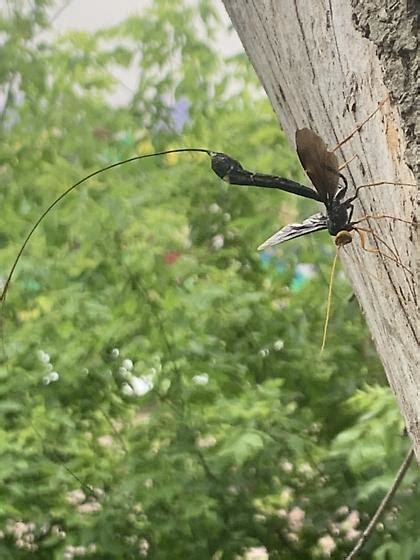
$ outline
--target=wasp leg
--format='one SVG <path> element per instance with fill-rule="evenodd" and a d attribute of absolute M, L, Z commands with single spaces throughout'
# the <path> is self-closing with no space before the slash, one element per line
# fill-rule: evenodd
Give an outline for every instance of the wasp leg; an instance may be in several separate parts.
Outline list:
<path fill-rule="evenodd" d="M 400 218 L 394 216 L 383 214 L 379 215 L 366 215 L 354 222 L 352 222 L 352 225 L 356 225 L 363 221 L 370 219 L 391 219 L 402 222 L 412 225 L 416 225 L 416 222 L 411 221 Z"/>
<path fill-rule="evenodd" d="M 389 98 L 389 94 L 383 100 L 378 103 L 378 107 L 366 118 L 360 123 L 358 124 L 352 132 L 333 148 L 332 152 L 334 152 L 349 140 L 375 115 L 386 102 Z"/>
<path fill-rule="evenodd" d="M 360 190 L 364 188 L 376 187 L 377 186 L 390 185 L 408 187 L 415 187 L 418 185 L 411 183 L 402 183 L 387 181 L 381 181 L 377 182 L 360 185 L 356 188 L 355 193 L 353 196 L 343 203 L 350 203 L 354 201 L 358 196 Z"/>
<path fill-rule="evenodd" d="M 392 249 L 389 244 L 371 230 L 365 228 L 355 227 L 354 229 L 358 234 L 360 238 L 361 242 L 362 249 L 368 252 L 377 254 L 394 262 L 399 265 L 404 269 L 411 275 L 414 276 L 413 272 L 406 266 L 401 262 L 398 256 Z M 364 233 L 370 233 L 376 240 L 380 242 L 390 251 L 391 255 L 387 255 L 378 249 L 370 248 L 366 247 Z"/>
<path fill-rule="evenodd" d="M 355 158 L 359 158 L 358 154 L 355 154 L 348 160 L 341 165 L 338 170 L 340 171 L 349 165 Z"/>

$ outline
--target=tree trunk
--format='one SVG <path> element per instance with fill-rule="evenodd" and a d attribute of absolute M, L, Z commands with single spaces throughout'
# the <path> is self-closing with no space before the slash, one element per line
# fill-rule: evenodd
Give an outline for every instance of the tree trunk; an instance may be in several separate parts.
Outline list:
<path fill-rule="evenodd" d="M 377 0 L 276 0 L 224 0 L 225 6 L 286 134 L 293 140 L 296 128 L 309 127 L 322 137 L 330 148 L 342 140 L 390 94 L 390 99 L 337 153 L 343 163 L 358 155 L 344 170 L 352 189 L 358 185 L 384 180 L 405 183 L 414 183 L 415 161 L 416 56 L 417 50 L 414 7 L 401 2 Z M 395 394 L 419 459 L 420 451 L 420 360 L 417 313 L 417 280 L 416 267 L 419 236 L 414 225 L 390 219 L 366 221 L 363 226 L 372 229 L 387 245 L 369 235 L 367 244 L 388 254 L 396 253 L 404 267 L 388 258 L 364 251 L 358 239 L 340 250 L 342 260 L 364 313 L 391 386 Z M 356 205 L 355 218 L 367 215 L 390 215 L 412 222 L 416 220 L 416 188 L 387 185 L 361 190 Z"/>

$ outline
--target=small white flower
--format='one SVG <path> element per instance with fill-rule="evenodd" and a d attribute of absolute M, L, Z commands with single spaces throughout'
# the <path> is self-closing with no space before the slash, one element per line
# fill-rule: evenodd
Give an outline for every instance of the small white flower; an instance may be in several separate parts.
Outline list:
<path fill-rule="evenodd" d="M 320 538 L 319 537 L 318 543 L 324 554 L 326 554 L 329 558 L 336 548 L 336 544 L 332 536 L 327 534 Z"/>
<path fill-rule="evenodd" d="M 224 237 L 222 234 L 218 234 L 214 236 L 212 240 L 212 244 L 213 248 L 217 250 L 221 249 L 224 245 Z"/>
<path fill-rule="evenodd" d="M 131 383 L 134 393 L 139 396 L 142 396 L 148 393 L 153 387 L 153 382 L 149 379 L 138 377 L 133 376 L 131 380 Z"/>
<path fill-rule="evenodd" d="M 284 472 L 289 473 L 293 471 L 293 464 L 290 462 L 286 460 L 285 460 L 281 463 L 281 467 Z"/>
<path fill-rule="evenodd" d="M 214 214 L 219 213 L 220 213 L 221 209 L 219 205 L 216 203 L 214 203 L 210 205 L 209 208 L 210 213 Z"/>
<path fill-rule="evenodd" d="M 128 371 L 125 367 L 120 367 L 118 371 L 121 377 L 122 377 L 126 379 L 131 377 L 130 373 Z"/>
<path fill-rule="evenodd" d="M 48 364 L 50 360 L 50 358 L 49 354 L 41 350 L 40 349 L 37 353 L 37 356 L 40 361 L 45 364 Z"/>
<path fill-rule="evenodd" d="M 263 546 L 259 547 L 252 547 L 247 549 L 244 556 L 245 560 L 268 560 L 268 553 L 267 549 Z"/>
<path fill-rule="evenodd" d="M 127 383 L 124 383 L 121 388 L 121 392 L 126 396 L 130 396 L 133 395 L 134 391 L 132 387 Z"/>
<path fill-rule="evenodd" d="M 59 373 L 56 371 L 51 371 L 51 372 L 44 375 L 42 379 L 44 384 L 47 385 L 52 382 L 54 382 L 58 381 L 59 377 Z"/>
<path fill-rule="evenodd" d="M 127 371 L 131 371 L 133 368 L 133 363 L 131 359 L 124 359 L 122 362 L 122 367 L 126 369 Z"/>
<path fill-rule="evenodd" d="M 212 435 L 209 435 L 205 436 L 200 436 L 196 438 L 196 443 L 195 441 L 196 446 L 200 449 L 205 449 L 213 447 L 217 442 L 216 438 Z"/>
<path fill-rule="evenodd" d="M 275 351 L 279 351 L 283 349 L 284 345 L 284 341 L 280 339 L 276 341 L 275 341 L 273 345 Z"/>
<path fill-rule="evenodd" d="M 208 382 L 209 381 L 209 377 L 207 373 L 202 373 L 204 374 L 198 374 L 194 376 L 193 377 L 192 379 L 195 384 L 200 385 L 206 385 Z"/>

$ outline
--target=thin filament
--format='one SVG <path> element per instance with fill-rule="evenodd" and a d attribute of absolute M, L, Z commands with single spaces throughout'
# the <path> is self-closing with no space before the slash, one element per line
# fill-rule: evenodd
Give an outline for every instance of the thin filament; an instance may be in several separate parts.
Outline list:
<path fill-rule="evenodd" d="M 381 181 L 377 182 L 364 184 L 358 186 L 355 191 L 354 197 L 352 197 L 352 200 L 356 199 L 358 196 L 359 191 L 364 188 L 369 188 L 378 186 L 389 185 L 405 187 L 415 187 L 418 185 L 411 183 L 401 183 L 390 181 Z"/>
<path fill-rule="evenodd" d="M 377 108 L 367 117 L 359 124 L 356 127 L 353 131 L 338 144 L 337 145 L 332 151 L 333 152 L 334 152 L 340 147 L 353 137 L 368 121 L 373 118 L 373 117 L 386 102 L 389 98 L 388 94 L 383 100 L 379 102 Z"/>
<path fill-rule="evenodd" d="M 396 253 L 392 249 L 387 242 L 371 230 L 367 228 L 355 227 L 355 231 L 359 234 L 362 242 L 362 248 L 368 252 L 376 253 L 380 255 L 385 258 L 387 258 L 399 265 L 412 275 L 414 274 L 408 267 L 403 264 Z M 376 240 L 380 242 L 390 251 L 391 255 L 386 255 L 388 254 L 383 253 L 378 249 L 370 249 L 365 247 L 363 239 L 361 235 L 360 236 L 360 231 L 366 232 L 371 234 Z"/>
<path fill-rule="evenodd" d="M 326 344 L 327 332 L 329 322 L 332 297 L 333 282 L 335 274 L 336 265 L 338 258 L 338 246 L 337 249 L 332 266 L 329 282 L 329 286 L 327 302 L 326 312 L 323 331 L 323 336 L 321 348 L 320 353 L 323 352 Z"/>
<path fill-rule="evenodd" d="M 412 221 L 385 214 L 380 214 L 382 215 L 366 215 L 359 219 L 353 222 L 352 221 L 352 225 L 355 225 L 363 221 L 370 219 L 390 219 L 401 222 L 406 223 L 411 225 L 415 225 L 415 222 Z"/>
<path fill-rule="evenodd" d="M 64 198 L 71 192 L 79 186 L 95 176 L 119 166 L 142 159 L 174 153 L 187 152 L 197 152 L 206 153 L 210 156 L 213 152 L 211 150 L 200 148 L 182 148 L 180 149 L 175 149 L 162 151 L 129 158 L 109 165 L 93 172 L 81 179 L 68 188 L 51 203 L 44 211 L 30 230 L 20 248 L 4 285 L 2 293 L 0 297 L 0 302 L 4 305 L 8 288 L 15 271 L 17 265 L 29 241 L 40 224 L 53 208 Z"/>
<path fill-rule="evenodd" d="M 354 560 L 366 542 L 368 541 L 382 516 L 389 505 L 399 487 L 414 457 L 414 449 L 411 447 L 399 469 L 395 478 L 390 488 L 381 502 L 368 525 L 363 532 L 355 546 L 345 560 Z"/>
<path fill-rule="evenodd" d="M 356 154 L 342 164 L 338 169 L 338 171 L 340 171 L 346 167 L 356 158 L 360 159 L 358 155 L 359 154 Z"/>

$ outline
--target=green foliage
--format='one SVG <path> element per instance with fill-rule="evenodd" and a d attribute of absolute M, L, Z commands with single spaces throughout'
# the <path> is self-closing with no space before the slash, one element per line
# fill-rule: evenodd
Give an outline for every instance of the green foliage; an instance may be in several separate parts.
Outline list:
<path fill-rule="evenodd" d="M 255 547 L 263 547 L 272 559 L 327 557 L 319 540 L 329 536 L 336 546 L 330 557 L 341 558 L 355 537 L 357 511 L 372 512 L 388 485 L 406 448 L 396 407 L 350 289 L 341 274 L 336 279 L 327 351 L 319 355 L 329 272 L 334 250 L 328 235 L 318 234 L 287 244 L 272 254 L 259 255 L 254 248 L 280 225 L 310 212 L 314 205 L 285 194 L 230 187 L 211 174 L 207 155 L 180 154 L 132 163 L 94 178 L 64 199 L 34 235 L 18 267 L 2 313 L 4 348 L 0 393 L 1 558 L 239 558 Z M 243 55 L 221 60 L 214 42 L 219 22 L 211 2 L 173 2 L 158 0 L 146 13 L 95 34 L 71 32 L 48 43 L 39 32 L 48 28 L 47 3 L 39 1 L 0 20 L 7 56 L 0 61 L 0 82 L 6 93 L 0 128 L 1 191 L 0 258 L 3 280 L 27 231 L 51 201 L 76 180 L 102 166 L 139 153 L 188 146 L 223 150 L 254 168 L 305 180 Z M 367 549 L 364 558 L 417 558 L 420 552 L 415 529 L 417 491 L 411 477 L 396 501 L 403 513 L 388 515 L 385 529 Z M 117 85 L 113 70 L 137 65 L 140 84 L 125 107 L 114 107 L 108 100 Z M 188 119 L 183 125 L 173 112 L 188 104 Z M 313 263 L 312 277 L 299 277 L 301 263 Z"/>

